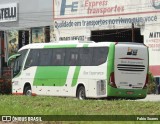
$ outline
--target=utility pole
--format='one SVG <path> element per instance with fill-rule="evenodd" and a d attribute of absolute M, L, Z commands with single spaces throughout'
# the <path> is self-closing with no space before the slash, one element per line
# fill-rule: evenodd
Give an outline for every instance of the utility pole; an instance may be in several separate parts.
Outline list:
<path fill-rule="evenodd" d="M 134 23 L 132 23 L 132 42 L 135 42 L 135 36 L 134 27 Z"/>

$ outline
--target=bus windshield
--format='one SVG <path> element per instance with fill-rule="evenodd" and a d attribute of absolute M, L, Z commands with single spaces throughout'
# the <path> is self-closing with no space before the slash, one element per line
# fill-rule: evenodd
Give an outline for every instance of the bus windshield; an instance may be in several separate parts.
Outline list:
<path fill-rule="evenodd" d="M 17 56 L 16 55 L 14 59 L 16 59 L 12 62 L 14 63 L 13 66 L 13 77 L 14 77 L 18 74 L 20 73 L 23 63 L 23 61 L 27 52 L 27 50 L 24 50 L 17 53 L 19 54 L 16 54 Z M 12 58 L 13 58 L 13 57 L 12 56 Z"/>

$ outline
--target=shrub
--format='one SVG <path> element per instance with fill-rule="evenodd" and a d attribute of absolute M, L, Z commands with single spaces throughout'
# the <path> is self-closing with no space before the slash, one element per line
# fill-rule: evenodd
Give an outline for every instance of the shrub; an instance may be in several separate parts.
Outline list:
<path fill-rule="evenodd" d="M 148 83 L 148 89 L 147 93 L 150 94 L 157 92 L 156 91 L 157 85 L 151 72 L 149 72 Z"/>

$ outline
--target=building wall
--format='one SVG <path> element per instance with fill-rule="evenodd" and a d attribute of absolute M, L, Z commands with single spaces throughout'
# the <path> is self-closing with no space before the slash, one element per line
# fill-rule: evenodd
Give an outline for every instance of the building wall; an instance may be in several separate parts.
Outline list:
<path fill-rule="evenodd" d="M 159 62 L 160 54 L 160 0 L 69 0 L 54 0 L 54 18 L 55 34 L 56 40 L 74 40 L 76 39 L 85 40 L 89 37 L 91 37 L 91 31 L 98 30 L 124 29 L 131 28 L 132 23 L 134 23 L 135 27 L 141 29 L 141 33 L 144 37 L 144 43 L 149 47 L 149 51 L 150 59 L 149 58 L 150 65 L 150 69 L 155 76 L 160 76 L 160 60 Z"/>
<path fill-rule="evenodd" d="M 0 30 L 11 30 L 28 28 L 32 27 L 36 27 L 52 25 L 53 23 L 53 0 L 46 0 L 44 3 L 44 0 L 0 0 L 0 5 L 8 5 L 12 3 L 17 3 L 18 5 L 18 11 L 17 15 L 18 19 L 17 21 L 10 22 L 6 22 L 0 23 Z"/>
<path fill-rule="evenodd" d="M 0 0 L 0 29 L 1 31 L 5 31 L 4 35 L 6 35 L 6 40 L 5 42 L 9 45 L 5 47 L 8 48 L 8 54 L 9 56 L 17 52 L 19 48 L 19 44 L 21 43 L 22 44 L 19 37 L 19 31 L 30 31 L 30 28 L 34 29 L 33 30 L 29 37 L 31 38 L 31 36 L 32 34 L 32 39 L 30 39 L 29 44 L 30 43 L 34 42 L 38 42 L 37 40 L 41 40 L 39 42 L 43 42 L 45 41 L 44 30 L 43 26 L 52 26 L 53 24 L 53 0 L 45 0 L 47 1 L 41 0 Z M 5 16 L 11 15 L 12 11 L 11 9 L 15 10 L 14 9 L 13 6 L 16 6 L 16 18 L 7 20 L 7 17 L 5 20 Z M 35 30 L 36 32 L 36 33 L 34 32 Z M 9 10 L 9 15 L 8 13 Z"/>
<path fill-rule="evenodd" d="M 132 0 L 79 0 L 69 0 L 71 1 L 63 0 L 55 0 L 54 3 L 54 20 L 55 28 L 57 31 L 57 36 L 59 32 L 59 35 L 64 37 L 76 35 L 87 37 L 90 36 L 90 31 L 94 30 L 115 29 L 131 28 L 131 25 L 132 21 L 135 25 L 135 26 L 142 29 L 142 34 L 143 32 L 145 27 L 148 27 L 152 25 L 157 25 L 159 22 L 160 0 L 158 4 L 157 0 L 136 0 L 136 2 Z M 76 32 L 75 31 L 75 30 L 80 31 L 82 32 Z M 68 32 L 68 29 L 70 33 L 66 33 Z M 59 37 L 58 35 L 57 38 Z"/>

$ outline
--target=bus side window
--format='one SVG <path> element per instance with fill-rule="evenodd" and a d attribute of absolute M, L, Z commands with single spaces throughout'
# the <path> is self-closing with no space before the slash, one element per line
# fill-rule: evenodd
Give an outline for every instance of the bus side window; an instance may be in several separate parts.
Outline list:
<path fill-rule="evenodd" d="M 78 62 L 78 53 L 72 53 L 71 52 L 70 57 L 69 65 L 74 66 L 76 66 Z"/>
<path fill-rule="evenodd" d="M 65 50 L 66 49 L 61 48 L 57 48 L 52 50 L 51 64 L 53 66 L 64 66 Z"/>
<path fill-rule="evenodd" d="M 30 56 L 30 58 L 28 58 L 26 62 L 26 66 L 24 66 L 28 68 L 31 67 L 33 64 L 33 60 Z"/>
<path fill-rule="evenodd" d="M 78 64 L 79 52 L 78 54 L 79 49 L 77 48 L 66 48 L 66 52 L 65 61 L 65 66 L 77 66 Z"/>
<path fill-rule="evenodd" d="M 38 62 L 39 62 L 39 66 L 50 66 L 51 64 L 51 63 L 52 49 L 41 49 L 39 52 L 40 55 L 38 56 L 40 56 Z"/>
<path fill-rule="evenodd" d="M 54 65 L 62 65 L 62 54 L 61 53 L 57 53 L 55 54 Z"/>
<path fill-rule="evenodd" d="M 92 62 L 91 64 L 92 60 L 93 52 L 93 48 L 80 48 L 79 57 L 80 55 L 79 63 L 80 65 L 85 66 L 92 66 Z"/>
<path fill-rule="evenodd" d="M 107 59 L 108 53 L 108 47 L 97 47 L 99 48 L 94 48 L 93 62 L 93 65 L 97 66 L 98 65 L 105 63 Z"/>
<path fill-rule="evenodd" d="M 24 69 L 26 69 L 32 66 L 38 66 L 39 64 L 39 50 L 37 49 L 34 49 L 30 50 L 30 51 L 26 61 Z"/>

